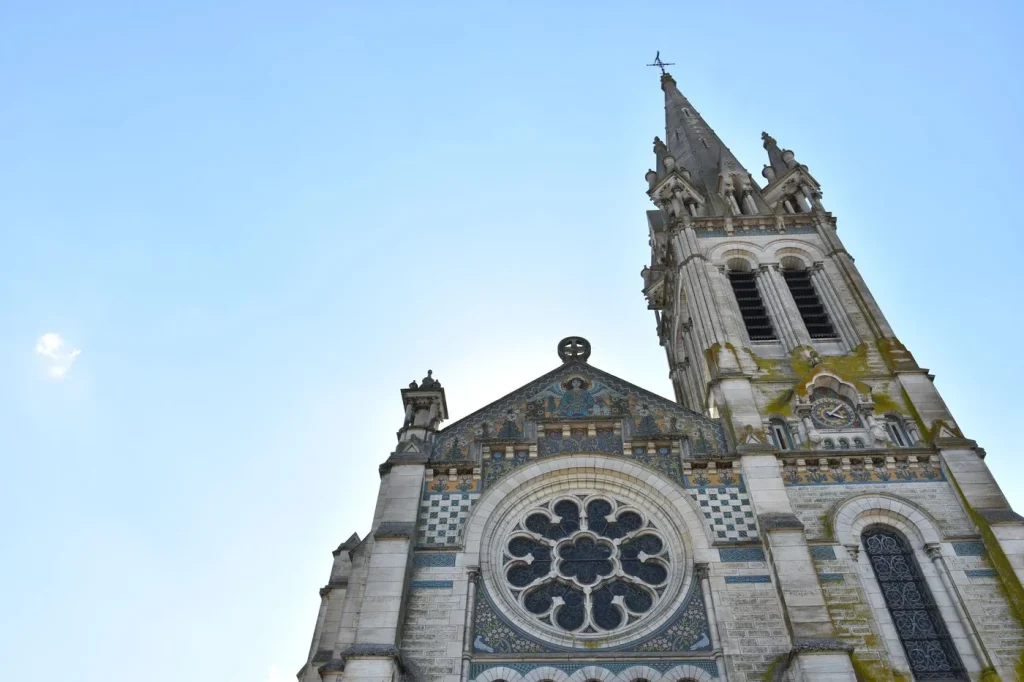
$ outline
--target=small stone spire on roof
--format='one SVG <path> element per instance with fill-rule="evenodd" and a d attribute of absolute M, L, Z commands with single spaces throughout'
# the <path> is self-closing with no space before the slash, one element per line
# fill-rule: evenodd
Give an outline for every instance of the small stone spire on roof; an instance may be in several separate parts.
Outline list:
<path fill-rule="evenodd" d="M 783 150 L 778 147 L 776 140 L 766 132 L 762 132 L 763 145 L 768 154 L 769 160 L 769 165 L 766 165 L 762 171 L 762 175 L 771 183 L 777 178 L 783 176 L 788 170 L 797 165 L 795 161 L 793 152 L 789 150 Z"/>

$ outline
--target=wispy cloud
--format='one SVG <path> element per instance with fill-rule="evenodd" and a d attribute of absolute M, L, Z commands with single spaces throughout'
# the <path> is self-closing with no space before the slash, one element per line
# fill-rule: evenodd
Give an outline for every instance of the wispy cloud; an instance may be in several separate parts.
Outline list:
<path fill-rule="evenodd" d="M 47 374 L 54 379 L 62 379 L 66 377 L 75 360 L 82 351 L 73 347 L 58 333 L 50 332 L 42 335 L 36 340 L 35 351 L 38 356 L 42 358 Z"/>

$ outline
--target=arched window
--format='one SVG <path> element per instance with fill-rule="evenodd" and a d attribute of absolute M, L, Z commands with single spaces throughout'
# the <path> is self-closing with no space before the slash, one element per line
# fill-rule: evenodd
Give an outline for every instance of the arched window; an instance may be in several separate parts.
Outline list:
<path fill-rule="evenodd" d="M 745 327 L 751 341 L 765 341 L 776 340 L 776 335 L 756 283 L 757 272 L 751 269 L 749 263 L 740 258 L 733 258 L 728 261 L 728 275 L 741 315 Z"/>
<path fill-rule="evenodd" d="M 864 546 L 913 674 L 917 680 L 969 680 L 966 672 L 906 537 L 894 529 L 884 526 L 870 526 L 861 534 Z"/>
<path fill-rule="evenodd" d="M 885 422 L 887 432 L 893 444 L 899 447 L 909 447 L 913 444 L 905 428 L 901 418 L 896 415 L 886 415 Z"/>
<path fill-rule="evenodd" d="M 810 271 L 797 260 L 787 258 L 783 264 L 782 273 L 808 333 L 812 339 L 836 339 L 838 336 L 831 322 L 828 314 L 811 279 Z"/>
<path fill-rule="evenodd" d="M 777 418 L 773 418 L 769 420 L 769 426 L 770 436 L 773 442 L 779 450 L 794 450 L 790 429 L 784 419 Z"/>

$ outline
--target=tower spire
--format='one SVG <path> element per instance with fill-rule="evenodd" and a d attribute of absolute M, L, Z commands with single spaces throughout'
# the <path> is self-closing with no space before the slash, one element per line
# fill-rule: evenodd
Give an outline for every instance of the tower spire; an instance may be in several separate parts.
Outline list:
<path fill-rule="evenodd" d="M 734 177 L 737 188 L 750 182 L 748 172 L 678 88 L 675 79 L 666 70 L 661 77 L 661 87 L 665 94 L 666 138 L 667 151 L 675 160 L 677 167 L 689 171 L 693 183 L 709 200 L 711 207 L 710 215 L 730 215 L 735 210 L 720 193 L 720 183 L 731 184 Z"/>

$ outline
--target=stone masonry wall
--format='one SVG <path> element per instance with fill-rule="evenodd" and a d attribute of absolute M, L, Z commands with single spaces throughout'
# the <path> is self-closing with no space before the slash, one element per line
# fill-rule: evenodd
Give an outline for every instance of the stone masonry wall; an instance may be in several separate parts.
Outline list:
<path fill-rule="evenodd" d="M 761 680 L 774 659 L 789 651 L 790 646 L 781 606 L 775 587 L 770 579 L 768 565 L 763 561 L 750 561 L 739 563 L 716 563 L 711 565 L 710 581 L 714 599 L 730 682 L 752 682 Z"/>
<path fill-rule="evenodd" d="M 419 679 L 435 682 L 457 682 L 460 674 L 467 584 L 463 569 L 444 565 L 428 565 L 432 563 L 444 563 L 445 558 L 454 558 L 453 554 L 417 554 L 414 559 L 414 570 L 406 609 L 402 645 L 403 656 L 416 668 Z"/>
<path fill-rule="evenodd" d="M 824 520 L 840 501 L 864 493 L 893 495 L 906 499 L 922 508 L 936 520 L 943 535 L 950 537 L 974 536 L 976 531 L 957 498 L 954 489 L 947 481 L 921 483 L 853 484 L 809 486 L 787 486 L 786 490 L 796 513 L 804 524 L 809 540 L 829 540 Z"/>

